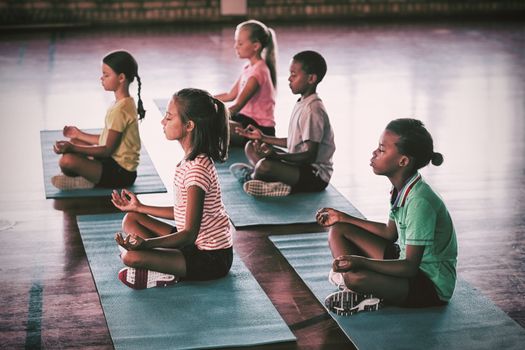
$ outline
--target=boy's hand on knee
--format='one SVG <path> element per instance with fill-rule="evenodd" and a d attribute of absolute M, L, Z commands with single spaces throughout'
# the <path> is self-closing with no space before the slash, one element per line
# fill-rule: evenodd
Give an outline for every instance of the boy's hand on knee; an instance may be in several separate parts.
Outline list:
<path fill-rule="evenodd" d="M 275 152 L 274 148 L 270 145 L 264 142 L 260 144 L 260 151 L 264 156 L 268 157 L 272 156 Z"/>
<path fill-rule="evenodd" d="M 264 157 L 268 158 L 275 154 L 275 149 L 270 145 L 266 143 L 262 142 L 258 140 L 254 140 L 256 141 L 253 141 L 253 146 L 255 151 L 260 157 Z"/>
<path fill-rule="evenodd" d="M 241 136 L 245 137 L 252 140 L 261 140 L 262 138 L 262 132 L 257 128 L 252 125 L 248 125 L 245 129 L 237 127 L 235 128 L 235 132 Z"/>

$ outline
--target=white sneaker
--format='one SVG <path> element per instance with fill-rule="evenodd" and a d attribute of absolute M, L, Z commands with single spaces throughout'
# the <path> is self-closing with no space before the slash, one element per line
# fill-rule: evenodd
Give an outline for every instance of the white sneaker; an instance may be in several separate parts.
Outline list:
<path fill-rule="evenodd" d="M 251 175 L 255 169 L 251 166 L 247 164 L 243 163 L 233 163 L 229 168 L 230 171 L 235 178 L 242 184 L 252 179 Z"/>
<path fill-rule="evenodd" d="M 343 276 L 343 274 L 338 272 L 334 272 L 332 269 L 329 271 L 329 275 L 328 278 L 329 282 L 337 287 L 341 290 L 348 289 L 345 284 Z"/>
<path fill-rule="evenodd" d="M 377 311 L 382 305 L 380 299 L 369 294 L 358 293 L 347 289 L 335 292 L 329 295 L 325 299 L 325 305 L 329 311 L 341 316 L 346 316 L 354 314 L 361 311 Z"/>
<path fill-rule="evenodd" d="M 129 287 L 135 289 L 141 289 L 157 287 L 165 287 L 176 284 L 179 280 L 176 276 L 169 274 L 162 273 L 145 269 L 138 269 L 127 267 L 120 270 L 118 274 L 119 280 Z"/>
<path fill-rule="evenodd" d="M 267 182 L 259 180 L 251 180 L 244 183 L 243 188 L 245 192 L 251 195 L 256 196 L 281 197 L 289 195 L 291 192 L 291 186 L 281 182 Z"/>
<path fill-rule="evenodd" d="M 63 174 L 59 174 L 61 175 L 56 175 L 51 178 L 52 185 L 59 189 L 63 190 L 82 189 L 88 189 L 92 188 L 96 185 L 81 176 L 71 177 Z"/>

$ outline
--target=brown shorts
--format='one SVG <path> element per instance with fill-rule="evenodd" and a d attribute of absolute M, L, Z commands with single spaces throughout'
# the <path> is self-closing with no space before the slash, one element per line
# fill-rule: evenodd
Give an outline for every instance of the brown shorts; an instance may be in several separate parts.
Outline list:
<path fill-rule="evenodd" d="M 305 192 L 318 192 L 324 190 L 328 185 L 328 183 L 321 179 L 317 174 L 317 170 L 310 165 L 300 165 L 299 168 L 300 173 L 298 182 L 292 186 L 292 193 Z"/>
<path fill-rule="evenodd" d="M 443 301 L 439 298 L 434 284 L 426 275 L 422 270 L 418 270 L 417 275 L 409 279 L 409 289 L 407 298 L 402 306 L 412 308 L 419 308 L 437 306 L 442 306 L 447 304 L 447 302 Z"/>
<path fill-rule="evenodd" d="M 186 262 L 186 276 L 182 280 L 195 280 L 199 281 L 210 280 L 224 277 L 230 270 L 233 260 L 233 251 L 232 247 L 224 249 L 212 250 L 200 250 L 194 244 L 183 247 L 181 250 Z"/>

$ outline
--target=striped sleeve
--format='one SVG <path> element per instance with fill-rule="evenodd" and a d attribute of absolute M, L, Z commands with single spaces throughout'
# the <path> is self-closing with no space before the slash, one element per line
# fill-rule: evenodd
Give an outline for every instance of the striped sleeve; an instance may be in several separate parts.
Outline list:
<path fill-rule="evenodd" d="M 198 249 L 207 250 L 224 249 L 232 246 L 232 228 L 230 225 L 229 218 L 225 210 L 221 195 L 220 187 L 214 163 L 209 157 L 199 155 L 193 160 L 183 162 L 177 169 L 174 184 L 174 191 L 175 199 L 174 214 L 176 223 L 179 231 L 185 228 L 185 219 L 187 207 L 188 193 L 188 188 L 192 186 L 197 186 L 205 192 L 204 202 L 200 228 L 195 243 Z"/>
<path fill-rule="evenodd" d="M 197 186 L 201 188 L 205 192 L 209 192 L 212 182 L 210 175 L 209 167 L 211 164 L 208 159 L 197 158 L 190 168 L 186 171 L 183 183 L 186 190 L 192 186 Z"/>

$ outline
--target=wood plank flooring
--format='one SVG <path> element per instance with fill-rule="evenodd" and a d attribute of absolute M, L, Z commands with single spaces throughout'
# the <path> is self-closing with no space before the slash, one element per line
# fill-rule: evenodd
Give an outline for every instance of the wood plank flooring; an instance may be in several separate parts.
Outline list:
<path fill-rule="evenodd" d="M 330 23 L 274 25 L 279 43 L 277 115 L 277 135 L 284 135 L 295 98 L 287 88 L 287 64 L 294 53 L 307 48 L 320 51 L 328 61 L 328 74 L 318 88 L 336 131 L 334 185 L 368 218 L 384 221 L 387 217 L 389 184 L 385 178 L 374 176 L 367 163 L 383 128 L 391 118 L 414 115 L 424 121 L 433 135 L 436 147 L 446 157 L 443 166 L 426 168 L 422 174 L 441 194 L 449 208 L 457 229 L 460 252 L 458 270 L 461 275 L 525 328 L 525 74 L 525 22 L 488 22 L 414 23 Z M 78 230 L 75 216 L 115 211 L 107 199 L 46 201 L 43 188 L 39 136 L 40 129 L 59 129 L 67 123 L 84 128 L 102 126 L 105 110 L 113 97 L 100 87 L 100 59 L 110 50 L 124 48 L 132 52 L 138 61 L 148 115 L 140 127 L 143 140 L 165 184 L 170 187 L 173 168 L 182 155 L 178 145 L 164 140 L 153 98 L 165 98 L 178 89 L 189 86 L 204 88 L 214 93 L 230 89 L 243 63 L 233 55 L 233 26 L 195 27 L 184 28 L 166 27 L 0 33 L 0 225 L 7 220 L 16 225 L 0 233 L 0 349 L 109 349 L 113 347 Z M 267 235 L 320 231 L 317 225 L 294 225 L 275 227 L 256 227 L 235 232 L 236 250 L 296 336 L 297 342 L 256 347 L 262 349 L 349 349 L 353 346 L 269 241 Z M 162 205 L 170 202 L 170 195 L 141 195 L 144 202 Z"/>

